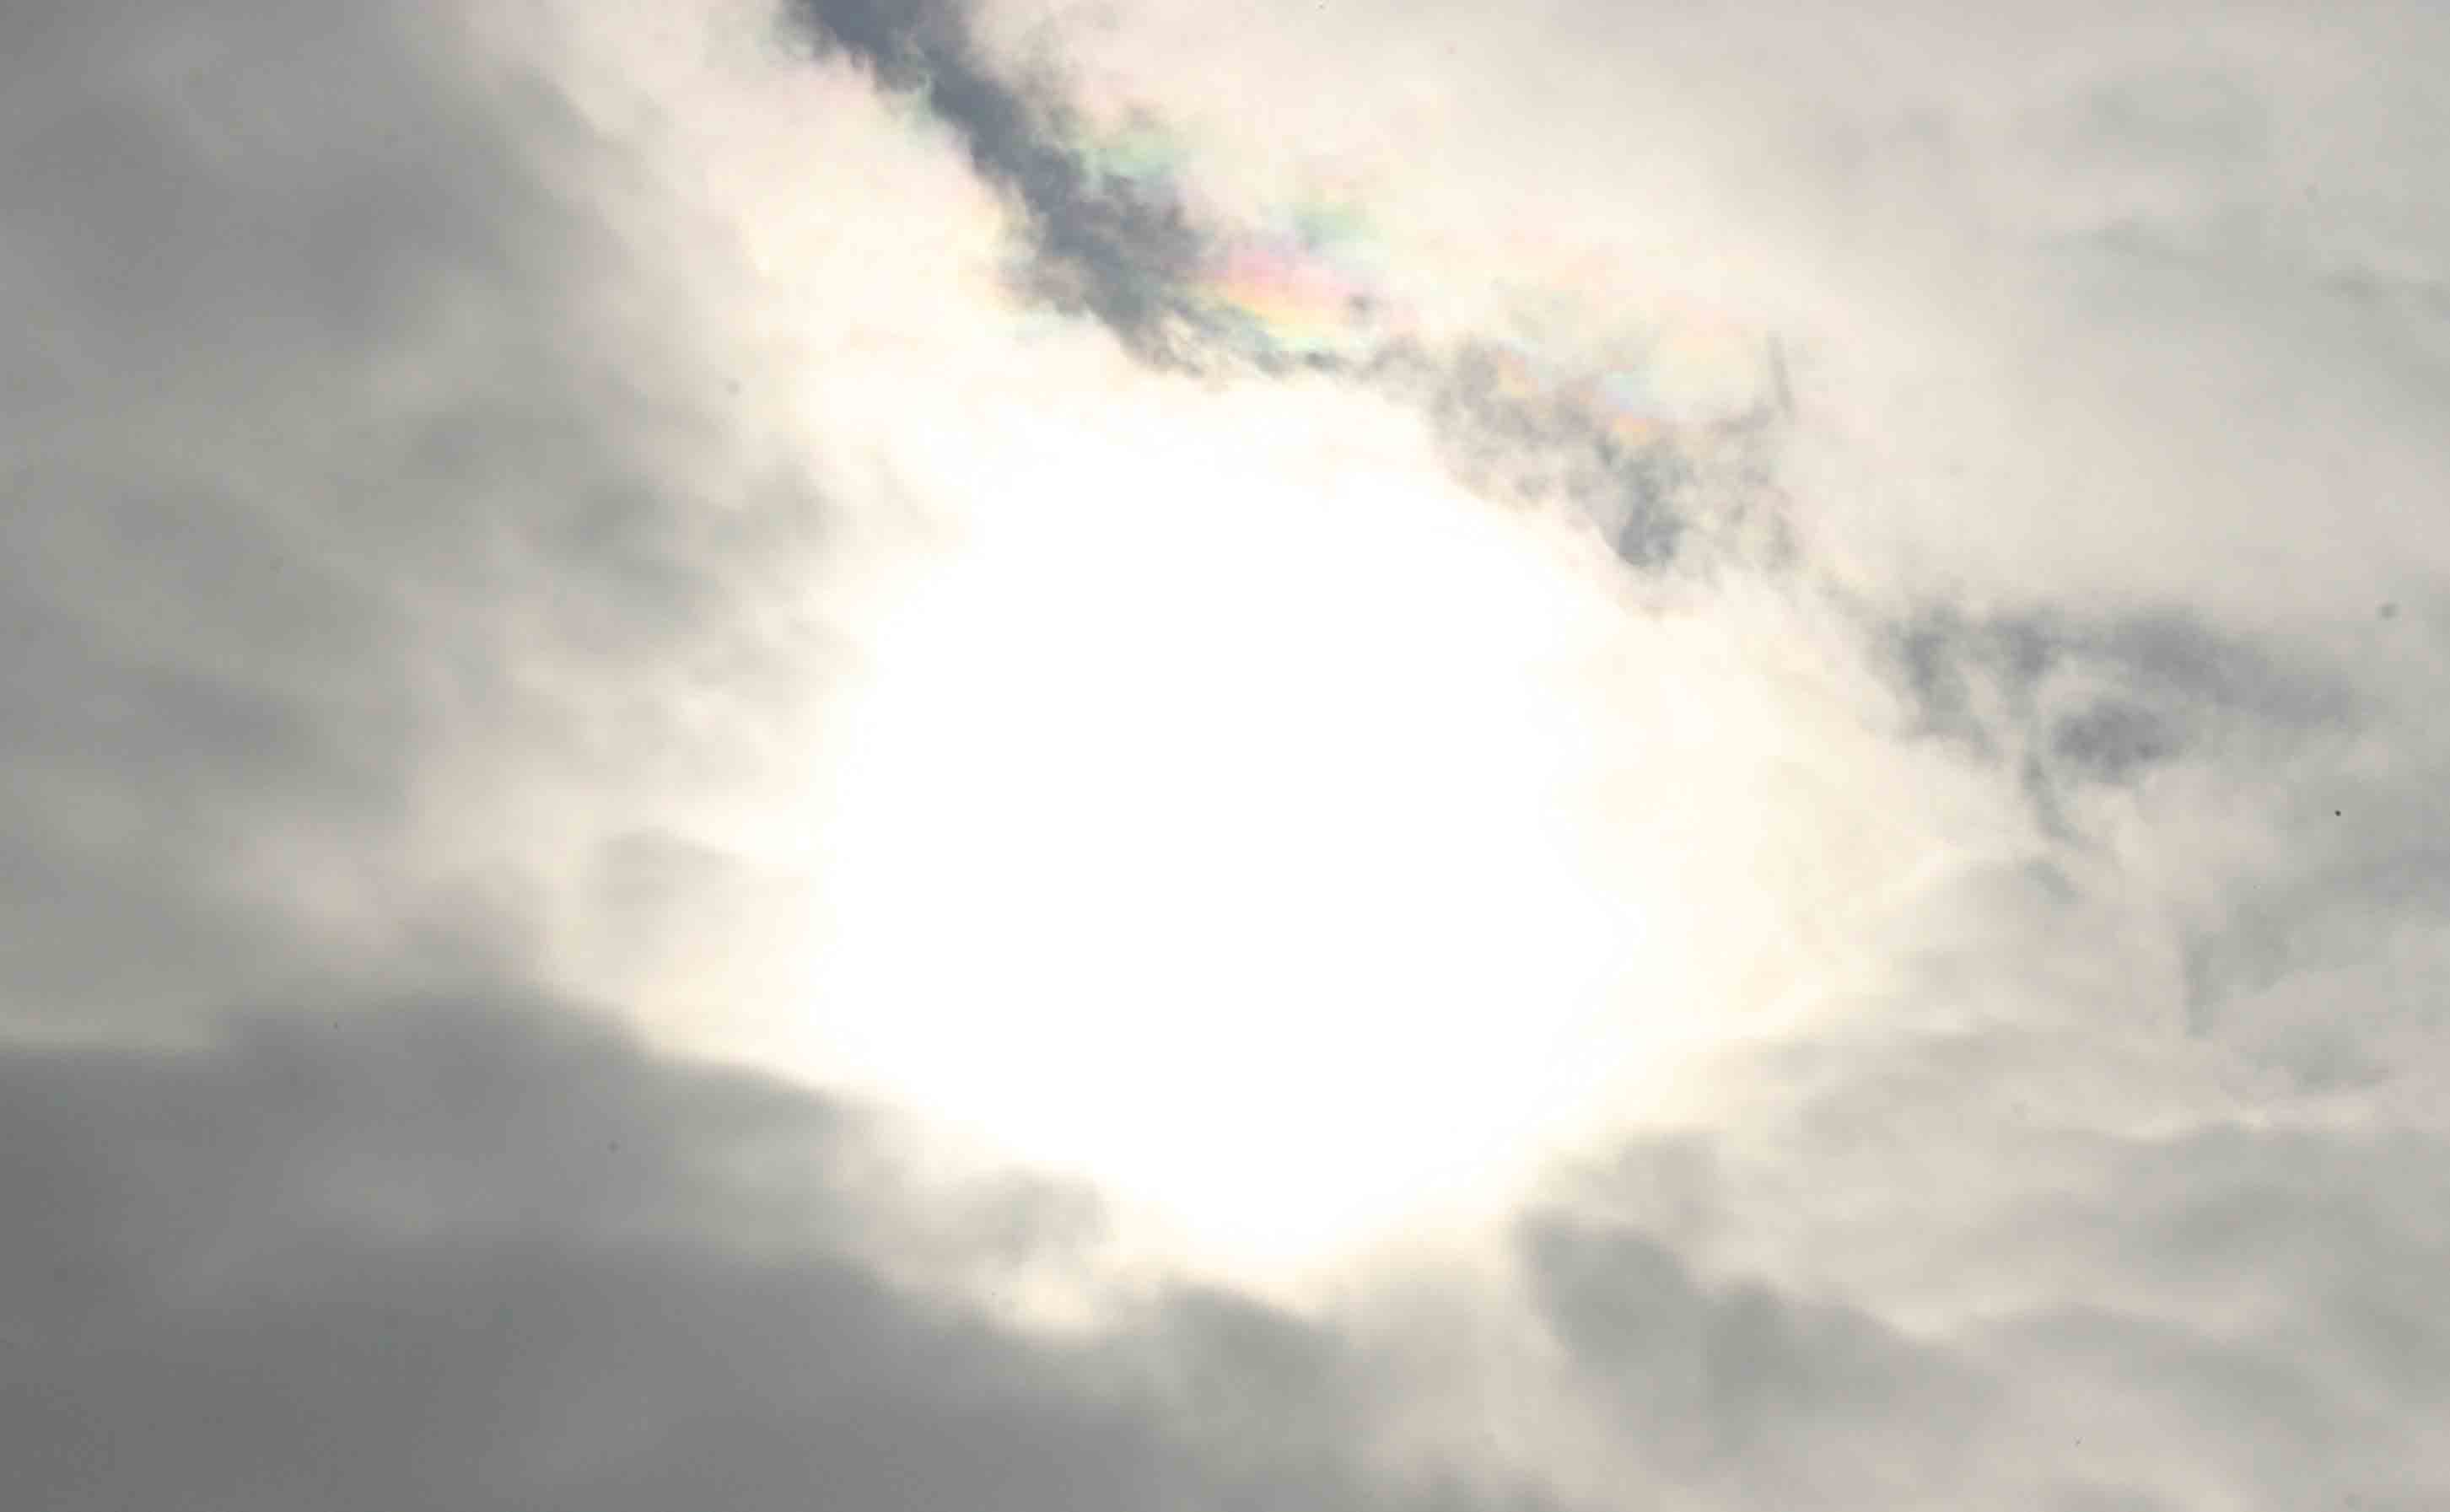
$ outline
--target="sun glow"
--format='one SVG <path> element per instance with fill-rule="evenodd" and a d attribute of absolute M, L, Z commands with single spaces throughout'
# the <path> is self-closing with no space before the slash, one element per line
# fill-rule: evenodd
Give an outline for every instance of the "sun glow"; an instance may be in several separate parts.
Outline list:
<path fill-rule="evenodd" d="M 813 1035 L 848 1077 L 914 1104 L 997 1150 L 1087 1176 L 1164 1217 L 1204 1252 L 1268 1261 L 1308 1257 L 1501 1198 L 1539 1157 L 1641 1089 L 1703 1026 L 1696 953 L 1713 929 L 1683 882 L 1714 806 L 1691 784 L 1734 706 L 1708 694 L 1709 658 L 1682 653 L 1630 662 L 1618 570 L 1562 526 L 1507 515 L 1446 485 L 1415 435 L 1331 440 L 1280 394 L 1177 429 L 1153 412 L 1093 430 L 1019 412 L 943 450 L 929 493 L 970 500 L 879 598 L 861 683 L 834 721 Z"/>
<path fill-rule="evenodd" d="M 1267 379 L 1188 378 L 1134 362 L 1096 322 L 1011 303 L 1012 210 L 944 127 L 923 131 L 850 61 L 774 56 L 751 7 L 729 42 L 677 49 L 641 31 L 596 69 L 608 122 L 651 119 L 660 183 L 686 209 L 690 308 L 720 360 L 721 424 L 748 478 L 808 476 L 825 495 L 819 562 L 788 566 L 759 618 L 782 654 L 708 675 L 727 758 L 601 820 L 645 837 L 555 939 L 570 989 L 630 1004 L 659 1039 L 904 1109 L 956 1148 L 955 1178 L 1011 1160 L 1082 1176 L 1178 1258 L 1270 1281 L 1422 1230 L 1480 1231 L 1552 1154 L 1701 1097 L 1685 1054 L 1762 1025 L 1818 969 L 1859 900 L 1921 862 L 1953 819 L 1861 718 L 1879 699 L 1827 655 L 1844 638 L 1802 594 L 1746 571 L 1676 591 L 1613 558 L 1590 519 L 1538 516 L 1471 494 L 1456 477 L 1457 437 L 1390 368 L 1384 382 L 1271 359 Z M 1544 248 L 1449 237 L 1449 223 L 1265 175 L 1201 214 L 1219 239 L 1167 296 L 1217 353 L 1274 359 L 1482 342 L 1516 292 L 1553 281 Z M 1758 347 L 1671 308 L 1613 336 L 1583 312 L 1628 308 L 1613 281 L 1498 345 L 1503 400 L 1646 446 L 1760 409 L 1742 376 Z M 1085 164 L 1158 200 L 1211 182 L 1164 136 L 1079 142 Z"/>

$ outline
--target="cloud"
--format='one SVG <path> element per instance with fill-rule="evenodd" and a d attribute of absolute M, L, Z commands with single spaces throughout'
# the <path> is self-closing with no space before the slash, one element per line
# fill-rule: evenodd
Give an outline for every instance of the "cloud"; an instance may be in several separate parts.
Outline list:
<path fill-rule="evenodd" d="M 616 305 L 653 276 L 588 202 L 609 174 L 603 145 L 569 101 L 439 30 L 380 8 L 306 26 L 282 7 L 237 7 L 207 28 L 133 5 L 85 10 L 8 48 L 13 139 L 4 163 L 10 352 L 5 572 L 7 756 L 24 798 L 0 818 L 10 858 L 0 998 L 11 1017 L 92 1028 L 174 1021 L 186 1005 L 306 976 L 526 972 L 554 928 L 530 862 L 463 843 L 519 767 L 600 783 L 704 757 L 702 741 L 640 679 L 749 678 L 773 638 L 744 626 L 749 582 L 807 544 L 817 500 L 787 464 L 761 471 L 718 442 L 716 395 L 645 381 L 658 344 Z"/>
<path fill-rule="evenodd" d="M 1034 258 L 1022 280 L 1026 292 L 1095 317 L 1139 355 L 1154 361 L 1178 360 L 1179 291 L 1201 252 L 1201 234 L 1172 197 L 1097 173 L 1067 136 L 1067 107 L 1054 80 L 1008 77 L 973 36 L 967 7 L 950 4 L 902 5 L 866 0 L 804 0 L 789 12 L 818 47 L 842 49 L 867 66 L 883 87 L 914 92 L 929 111 L 959 134 L 973 166 L 986 181 L 1013 195 L 1024 218 Z"/>
<path fill-rule="evenodd" d="M 1013 198 L 1027 250 L 1016 293 L 1101 321 L 1136 358 L 1164 369 L 1329 373 L 1381 388 L 1432 415 L 1452 465 L 1477 490 L 1517 505 L 1556 507 L 1589 519 L 1627 564 L 1663 568 L 1708 509 L 1722 535 L 1779 528 L 1756 433 L 1783 408 L 1785 373 L 1774 341 L 1755 334 L 1734 393 L 1708 397 L 1613 392 L 1675 386 L 1660 353 L 1528 352 L 1498 331 L 1455 333 L 1415 324 L 1400 310 L 1406 293 L 1359 206 L 1320 188 L 1262 212 L 1198 178 L 1199 145 L 1135 105 L 1117 123 L 1094 120 L 1049 44 L 1027 55 L 992 44 L 968 7 L 830 5 L 812 0 L 788 12 L 821 55 L 841 51 L 865 63 L 881 88 L 906 92 L 960 139 L 976 172 Z M 1354 264 L 1353 240 L 1373 256 Z"/>
<path fill-rule="evenodd" d="M 2009 1132 L 1993 1079 L 2028 1056 L 2000 1040 L 1942 1059 L 1918 1083 L 1835 1081 L 1792 1118 L 1815 1142 L 1779 1150 L 1632 1148 L 1598 1187 L 1526 1220 L 1517 1237 L 1532 1320 L 1564 1352 L 1526 1375 L 1508 1328 L 1441 1357 L 1429 1342 L 1504 1311 L 1294 1316 L 1223 1291 L 1166 1287 L 1112 1308 L 1085 1331 L 1016 1327 L 977 1300 L 1093 1238 L 1071 1193 L 1027 1183 L 938 1187 L 900 1160 L 878 1116 L 763 1077 L 660 1057 L 567 1005 L 425 999 L 338 1016 L 240 1018 L 201 1051 L 11 1050 L 0 1069 L 10 1156 L 2 1195 L 23 1226 L 0 1289 L 14 1357 L 11 1460 L 46 1505 L 321 1504 L 336 1496 L 445 1505 L 648 1505 L 720 1494 L 740 1504 L 1306 1505 L 1603 1505 L 1576 1481 L 1710 1504 L 2085 1505 L 2087 1496 L 2282 1506 L 2327 1497 L 2414 1506 L 2441 1487 L 2425 1456 L 2449 1343 L 2425 1304 L 2446 1233 L 2437 1139 L 2396 1139 L 2350 1151 L 2313 1132 L 2125 1140 Z M 1905 1275 L 1856 1277 L 1852 1304 L 1737 1259 L 1765 1199 L 1834 1178 L 1863 1207 L 1847 1218 L 1806 1211 L 1827 1254 L 1868 1255 L 1865 1232 L 1913 1206 Z M 1981 1110 L 1978 1140 L 2021 1144 L 2022 1188 L 1932 1211 L 1929 1183 L 1872 1154 L 1874 1132 Z M 1468 1446 L 1488 1429 L 1434 1404 L 1501 1369 L 1539 1427 L 1520 1466 Z M 1929 1304 L 1951 1295 L 1977 1305 L 1942 1326 Z M 1425 1451 L 1403 1436 L 1425 1410 L 1438 1436 Z"/>
<path fill-rule="evenodd" d="M 117 3 L 1 28 L 0 507 L 0 1150 L 11 1459 L 42 1505 L 557 1504 L 2285 1507 L 2441 1502 L 2444 1033 L 2443 389 L 2440 20 L 2421 8 L 1885 8 L 1838 38 L 1796 12 L 1555 8 L 851 5 L 304 10 L 268 0 L 195 14 Z M 1237 1178 L 1232 1220 L 1344 1214 L 1371 1176 L 1467 1185 L 1447 1166 L 1537 1123 L 1496 1091 L 1643 1051 L 1540 1189 L 1304 1289 L 1132 1244 L 1128 1182 L 945 1154 L 943 1124 L 1083 1137 L 1145 1185 Z M 831 1092 L 852 1037 L 914 1025 L 890 1110 Z"/>
<path fill-rule="evenodd" d="M 1778 1083 L 1787 1111 L 1695 1164 L 1691 1148 L 1636 1146 L 1569 1210 L 1535 1222 L 1525 1237 L 1534 1297 L 1588 1385 L 1616 1405 L 1628 1474 L 1664 1474 L 1719 1504 L 2084 1505 L 2123 1496 L 2148 1505 L 2421 1504 L 2442 1485 L 2434 1420 L 2445 1341 L 2419 1300 L 2443 1243 L 2439 1137 L 2208 1126 L 2188 1134 L 2104 1136 L 2067 1121 L 2069 1083 L 2098 1051 L 1993 1031 L 1824 1048 L 1845 1071 Z"/>
<path fill-rule="evenodd" d="M 1188 1293 L 1157 1303 L 1143 1327 L 1083 1342 L 1033 1337 L 899 1287 L 856 1257 L 861 1229 L 895 1226 L 904 1272 L 918 1249 L 891 1193 L 858 1178 L 869 1132 L 853 1114 L 771 1082 L 664 1062 L 564 1009 L 425 1001 L 318 1025 L 290 1016 L 258 1021 L 205 1053 L 10 1051 L 1 1071 L 10 1156 L 1 1196 L 23 1236 L 7 1257 L 10 1457 L 22 1491 L 47 1506 L 207 1505 L 657 1506 L 715 1497 L 736 1506 L 1432 1505 L 1368 1479 L 1352 1456 L 1364 1424 L 1315 1396 L 1341 1350 L 1337 1340 L 1234 1299 Z M 1065 1201 L 1040 1198 L 1041 1245 L 1063 1243 Z"/>
<path fill-rule="evenodd" d="M 1640 1231 L 1550 1221 L 1528 1230 L 1526 1262 L 1538 1304 L 1589 1386 L 1602 1394 L 1625 1437 L 1642 1446 L 1630 1455 L 1668 1492 L 1687 1487 L 1734 1504 L 1920 1504 L 1961 1493 L 1966 1472 L 1965 1436 L 1986 1412 L 1989 1383 L 1943 1351 L 1916 1345 L 1848 1308 L 1795 1302 L 1756 1282 L 1713 1289 L 1697 1279 L 1677 1253 Z"/>

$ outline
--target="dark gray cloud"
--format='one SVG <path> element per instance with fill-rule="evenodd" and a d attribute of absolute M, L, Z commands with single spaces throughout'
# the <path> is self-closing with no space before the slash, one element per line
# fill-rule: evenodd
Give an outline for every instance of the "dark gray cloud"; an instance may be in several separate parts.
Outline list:
<path fill-rule="evenodd" d="M 2188 1025 L 2308 1087 L 2347 1087 L 2433 1075 L 2446 1020 L 2426 951 L 2410 943 L 2450 920 L 2450 865 L 2439 833 L 2439 753 L 2407 737 L 2404 693 L 2357 663 L 2372 647 L 2352 635 L 2334 645 L 2219 627 L 2200 615 L 2168 611 L 2090 616 L 2038 611 L 1981 616 L 1932 606 L 1876 636 L 1919 731 L 2015 777 L 2042 828 L 2073 856 L 2104 852 L 2115 824 L 2098 801 L 2114 796 L 2135 819 L 2173 835 L 2225 824 L 2280 838 L 2286 858 L 2239 869 L 2216 845 L 2182 894 L 2177 918 Z"/>
<path fill-rule="evenodd" d="M 2173 609 L 2086 616 L 2041 609 L 1974 616 L 1947 604 L 1932 604 L 1873 630 L 1875 650 L 1907 698 L 1915 730 L 2014 771 L 2039 822 L 2061 839 L 2080 840 L 2083 825 L 2071 807 L 2091 790 L 2130 790 L 2174 761 L 2208 761 L 2236 770 L 2270 767 L 2377 717 L 2351 674 L 2324 656 L 2216 629 L 2200 616 Z"/>
<path fill-rule="evenodd" d="M 1361 340 L 1352 351 L 1287 351 L 1265 330 L 1252 330 L 1203 308 L 1195 281 L 1219 255 L 1251 235 L 1250 228 L 1200 222 L 1167 178 L 1115 176 L 1096 167 L 1060 70 L 1050 62 L 1028 73 L 981 48 L 965 3 L 880 4 L 870 0 L 793 0 L 788 11 L 812 44 L 861 59 L 885 87 L 912 92 L 961 138 L 974 169 L 1016 202 L 1029 252 L 1019 294 L 1099 320 L 1136 357 L 1167 369 L 1340 374 L 1423 406 L 1457 475 L 1475 490 L 1510 504 L 1570 508 L 1597 524 L 1621 558 L 1637 569 L 1661 570 L 1676 559 L 1699 526 L 1776 561 L 1784 553 L 1783 521 L 1760 434 L 1779 417 L 1785 395 L 1782 360 L 1778 397 L 1748 416 L 1633 444 L 1615 440 L 1577 389 L 1595 374 L 1544 373 L 1550 393 L 1509 394 L 1495 377 L 1500 346 L 1471 339 L 1436 353 L 1409 340 Z"/>
<path fill-rule="evenodd" d="M 1526 1232 L 1526 1263 L 1544 1316 L 1587 1380 L 1615 1407 L 1612 1417 L 1662 1486 L 1698 1488 L 1732 1505 L 1830 1506 L 1944 1504 L 1963 1491 L 1969 1465 L 1969 1430 L 1983 1420 L 1996 1390 L 1975 1370 L 1847 1307 L 1794 1301 L 1755 1280 L 1707 1285 L 1676 1250 L 1637 1228 L 1554 1217 L 1534 1222 Z"/>
<path fill-rule="evenodd" d="M 958 133 L 977 172 L 1018 202 L 1032 254 L 1022 283 L 1026 295 L 1094 316 L 1144 359 L 1165 363 L 1186 360 L 1183 286 L 1210 242 L 1170 192 L 1097 173 L 1083 159 L 1059 80 L 1013 78 L 982 50 L 962 0 L 903 4 L 893 0 L 791 0 L 788 10 L 806 36 L 822 48 L 840 48 L 868 66 L 885 87 L 915 92 L 932 113 Z"/>
<path fill-rule="evenodd" d="M 426 1000 L 321 1023 L 295 1012 L 250 1023 L 210 1050 L 181 1055 L 13 1050 L 0 1056 L 0 1197 L 18 1237 L 0 1258 L 6 1447 L 14 1493 L 41 1507 L 651 1507 L 1041 1508 L 1468 1506 L 1454 1489 L 1413 1492 L 1367 1475 L 1357 1456 L 1378 1397 L 1334 1335 L 1222 1293 L 1177 1292 L 1118 1330 L 1067 1343 L 1025 1335 L 900 1287 L 855 1256 L 877 1225 L 908 1230 L 907 1199 L 860 1176 L 876 1134 L 854 1113 L 767 1081 L 661 1061 L 565 1008 Z M 1036 1212 L 1030 1247 L 1060 1249 L 1073 1230 L 1068 1198 L 1021 1189 L 999 1199 L 1004 1214 Z M 923 1224 L 965 1248 L 959 1214 L 937 1210 Z"/>
<path fill-rule="evenodd" d="M 1909 692 L 1922 731 L 1992 755 L 2026 741 L 2040 745 L 2080 779 L 2114 781 L 2181 753 L 2203 723 L 2221 719 L 2291 732 L 2343 727 L 2359 713 L 2357 692 L 2338 670 L 2288 656 L 2239 633 L 2226 633 L 2185 611 L 2131 611 L 2113 616 L 2085 616 L 2047 610 L 1972 615 L 1953 606 L 1935 603 L 1883 630 L 1889 660 Z M 2076 708 L 2048 708 L 2053 680 L 2081 686 L 2085 696 Z"/>
<path fill-rule="evenodd" d="M 1670 440 L 1628 447 L 1612 440 L 1588 413 L 1563 395 L 1515 395 L 1502 389 L 1496 350 L 1467 346 L 1435 374 L 1428 403 L 1457 475 L 1482 494 L 1539 505 L 1564 505 L 1602 523 L 1613 550 L 1633 567 L 1657 567 L 1674 557 L 1688 524 L 1677 511 L 1678 497 L 1691 483 L 1692 461 Z"/>
<path fill-rule="evenodd" d="M 1558 510 L 1595 524 L 1622 562 L 1640 572 L 1731 560 L 1749 572 L 1792 565 L 1786 504 L 1774 476 L 1775 429 L 1785 417 L 1781 387 L 1747 413 L 1708 423 L 1664 429 L 1651 439 L 1624 440 L 1609 433 L 1604 411 L 1589 403 L 1586 389 L 1598 375 L 1558 372 L 1540 375 L 1540 386 L 1510 385 L 1502 375 L 1511 353 L 1495 343 L 1468 341 L 1439 358 L 1405 349 L 1385 354 L 1364 369 L 1373 379 L 1423 405 L 1455 475 L 1482 495 L 1508 504 Z M 1772 342 L 1766 348 L 1782 383 L 1783 363 Z M 1702 563 L 1691 564 L 1696 543 L 1707 543 Z"/>
<path fill-rule="evenodd" d="M 763 1078 L 660 1058 L 565 1005 L 428 999 L 327 1017 L 292 1011 L 236 1021 L 206 1049 L 174 1053 L 13 1049 L 0 1056 L 0 1195 L 21 1236 L 0 1260 L 13 1483 L 44 1506 L 659 1506 L 715 1499 L 736 1506 L 1556 1506 L 1526 1483 L 1387 1468 L 1369 1448 L 1426 1383 L 1355 1337 L 1219 1290 L 1170 1289 L 1086 1332 L 1027 1333 L 910 1279 L 936 1260 L 994 1268 L 1060 1257 L 1086 1236 L 1073 1194 L 1025 1182 L 928 1193 L 878 1177 L 889 1133 L 869 1115 Z M 2421 1443 L 2449 1388 L 2450 1341 L 2429 1303 L 2450 1218 L 2440 1148 L 2412 1137 L 2350 1152 L 2327 1137 L 2219 1131 L 2172 1142 L 2054 1137 L 2030 1145 L 2034 1192 L 1954 1211 L 1922 1231 L 1930 1266 L 1975 1272 L 2002 1252 L 2025 1257 L 2002 1289 L 2090 1288 L 2091 1303 L 2033 1302 L 1937 1338 L 1695 1257 L 1755 1221 L 1757 1170 L 1689 1145 L 1626 1150 L 1610 1179 L 1620 1217 L 1558 1207 L 1523 1227 L 1522 1273 L 1569 1371 L 1553 1388 L 1606 1425 L 1621 1492 L 1718 1505 L 2190 1505 L 2213 1487 L 2245 1506 L 2292 1507 L 2353 1493 L 2375 1505 L 2421 1505 L 2447 1474 Z M 1934 1056 L 1892 1043 L 1885 1075 L 1830 1076 L 1801 1102 L 1828 1153 L 1785 1168 L 1858 1166 L 1871 1127 L 1908 1128 L 2033 1064 L 2024 1049 L 1996 1041 Z"/>

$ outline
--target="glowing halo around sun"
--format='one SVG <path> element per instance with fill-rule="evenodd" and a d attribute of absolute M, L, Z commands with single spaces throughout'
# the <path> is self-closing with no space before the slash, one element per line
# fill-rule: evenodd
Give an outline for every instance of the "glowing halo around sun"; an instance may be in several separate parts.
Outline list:
<path fill-rule="evenodd" d="M 874 609 L 860 682 L 831 720 L 811 1042 L 838 1077 L 920 1108 L 952 1131 L 1023 1163 L 1077 1173 L 1163 1220 L 1201 1255 L 1265 1266 L 1301 1262 L 1500 1202 L 1560 1143 L 1622 1115 L 1711 1023 L 1709 888 L 1692 886 L 1705 823 L 1742 851 L 1740 812 L 1662 787 L 1662 775 L 1742 767 L 1718 748 L 1741 708 L 1689 647 L 1627 658 L 1642 627 L 1615 593 L 1619 568 L 1565 532 L 1495 510 L 1445 482 L 1423 441 L 1321 441 L 1293 393 L 1256 394 L 1173 430 L 1161 406 L 1097 427 L 1017 408 L 943 453 L 930 488 L 965 500 Z"/>
<path fill-rule="evenodd" d="M 1882 720 L 1888 689 L 1848 652 L 1862 626 L 1797 579 L 1711 568 L 1712 530 L 1662 569 L 1616 559 L 1623 490 L 1546 489 L 1547 466 L 1741 454 L 1785 406 L 1784 368 L 1747 322 L 1715 315 L 1735 276 L 1603 247 L 1381 185 L 1371 148 L 1279 163 L 1086 97 L 1070 151 L 1087 204 L 1196 232 L 1180 255 L 1122 262 L 1196 376 L 1150 363 L 1074 304 L 1018 204 L 940 120 L 928 126 L 846 59 L 775 67 L 762 18 L 717 51 L 623 41 L 589 114 L 656 123 L 635 138 L 682 209 L 710 360 L 706 547 L 750 559 L 718 499 L 810 487 L 814 550 L 779 549 L 737 643 L 690 665 L 705 695 L 602 722 L 603 742 L 645 735 L 632 782 L 562 784 L 520 817 L 568 841 L 569 901 L 539 920 L 546 967 L 572 995 L 622 1003 L 659 1042 L 886 1107 L 878 1180 L 1001 1178 L 1013 1164 L 1079 1178 L 1164 1253 L 1244 1282 L 1331 1272 L 1394 1234 L 1492 1234 L 1560 1153 L 1609 1147 L 1629 1123 L 1716 1116 L 1695 1063 L 1834 981 L 1865 908 L 1977 834 L 2021 844 L 2022 807 L 1998 815 L 1986 776 L 1903 750 Z M 1475 449 L 1541 475 L 1473 495 Z M 1763 457 L 1691 469 L 1703 494 Z M 1108 1274 L 1067 1250 L 1041 1269 Z"/>

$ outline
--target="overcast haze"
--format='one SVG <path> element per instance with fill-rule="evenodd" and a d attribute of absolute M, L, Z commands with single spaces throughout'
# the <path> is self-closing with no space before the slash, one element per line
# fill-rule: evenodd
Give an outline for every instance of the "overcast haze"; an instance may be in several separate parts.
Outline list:
<path fill-rule="evenodd" d="M 2425 5 L 1708 6 L 820 0 L 36 2 L 0 21 L 0 1479 L 26 1508 L 1654 1509 L 2434 1509 L 2450 1502 L 2450 17 Z"/>

